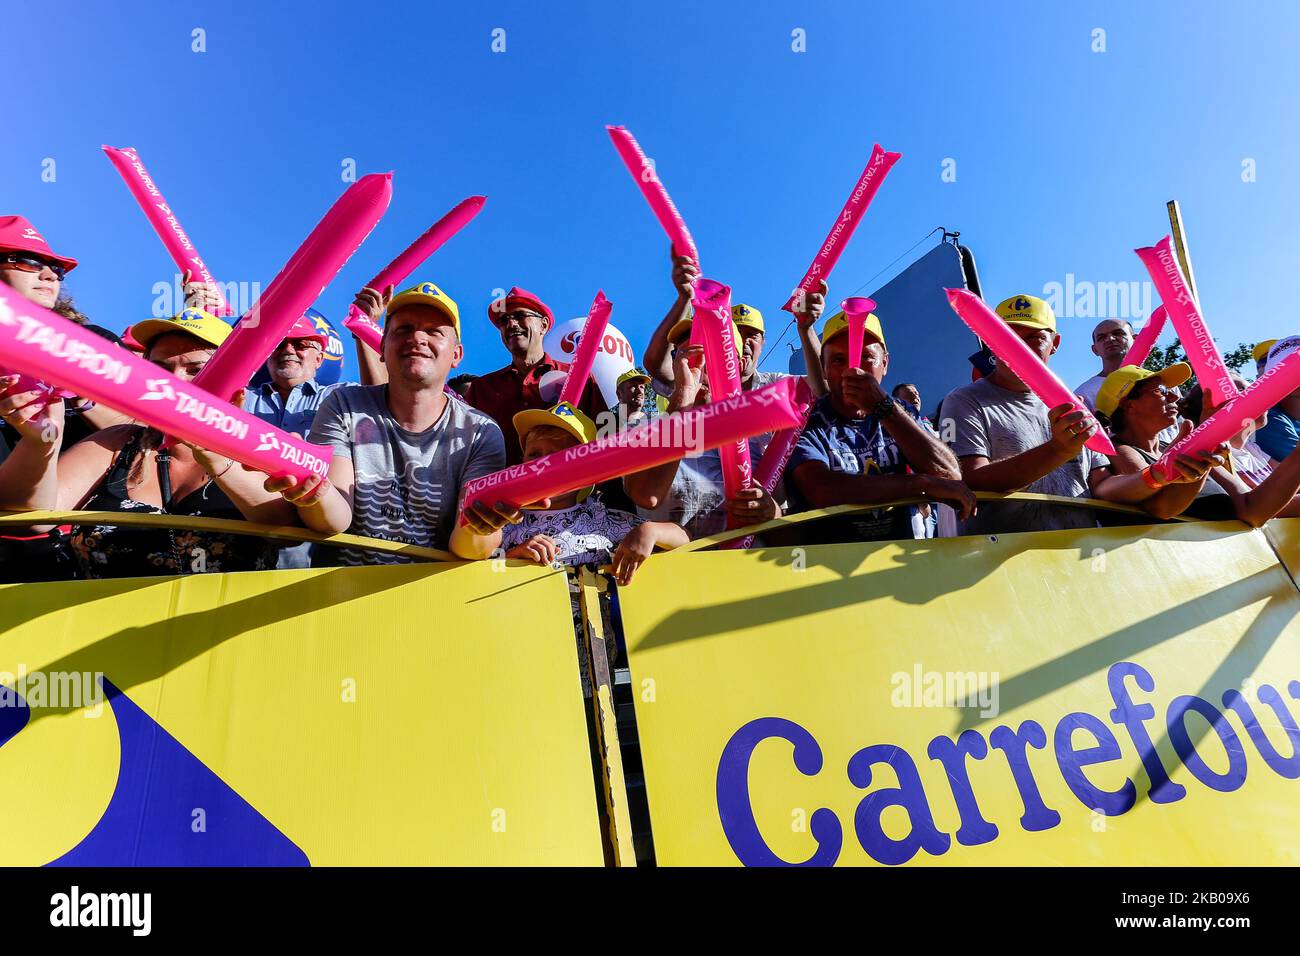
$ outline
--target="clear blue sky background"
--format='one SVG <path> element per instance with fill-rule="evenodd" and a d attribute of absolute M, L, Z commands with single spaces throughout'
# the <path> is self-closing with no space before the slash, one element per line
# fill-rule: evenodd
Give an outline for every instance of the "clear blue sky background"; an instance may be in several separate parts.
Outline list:
<path fill-rule="evenodd" d="M 343 188 L 340 163 L 353 157 L 360 172 L 396 170 L 391 210 L 317 305 L 337 320 L 357 288 L 452 204 L 473 192 L 490 196 L 486 210 L 422 271 L 461 302 L 469 372 L 503 365 L 507 356 L 483 314 L 494 290 L 518 284 L 543 295 L 562 319 L 584 314 L 598 286 L 615 302 L 613 321 L 640 347 L 670 300 L 665 240 L 607 141 L 604 123 L 626 123 L 651 156 L 697 239 L 706 271 L 783 326 L 779 306 L 814 254 L 876 140 L 903 154 L 832 278 L 835 301 L 863 284 L 937 224 L 958 230 L 975 252 L 989 300 L 1063 281 L 1122 282 L 1146 279 L 1133 249 L 1166 233 L 1165 199 L 1181 199 L 1207 321 L 1224 346 L 1299 331 L 1291 309 L 1300 268 L 1296 242 L 1300 4 L 960 2 L 907 3 L 383 3 L 364 3 L 68 3 L 9 18 L 0 45 L 11 78 L 0 110 L 6 135 L 0 157 L 0 211 L 28 215 L 58 249 L 82 260 L 67 287 L 95 321 L 117 329 L 150 313 L 153 284 L 172 275 L 171 263 L 98 146 L 135 146 L 219 279 L 268 282 Z M 1071 384 L 1090 374 L 1089 319 L 1063 319 L 1059 370 Z M 207 53 L 191 52 L 193 28 L 206 29 Z M 506 53 L 492 53 L 492 29 L 506 30 Z M 943 159 L 956 160 L 957 182 L 941 181 Z M 1244 158 L 1256 160 L 1257 182 L 1242 182 Z M 46 157 L 58 163 L 55 183 L 40 179 Z M 806 30 L 806 53 L 792 52 L 794 29 Z M 1106 52 L 1092 52 L 1096 28 L 1105 29 Z"/>

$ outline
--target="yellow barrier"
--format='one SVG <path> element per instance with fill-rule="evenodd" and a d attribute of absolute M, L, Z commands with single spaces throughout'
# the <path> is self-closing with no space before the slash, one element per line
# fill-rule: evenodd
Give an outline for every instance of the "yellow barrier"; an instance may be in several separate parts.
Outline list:
<path fill-rule="evenodd" d="M 65 864 L 602 864 L 601 836 L 565 574 L 553 570 L 479 563 L 200 575 L 0 586 L 0 818 L 9 822 L 0 845 L 0 865 Z M 107 699 L 96 696 L 102 674 Z"/>
<path fill-rule="evenodd" d="M 670 865 L 885 864 L 934 865 L 1077 864 L 1295 864 L 1300 861 L 1300 680 L 1300 592 L 1264 534 L 1227 522 L 1008 535 L 866 545 L 669 554 L 650 561 L 620 597 L 657 862 Z M 1269 527 L 1295 568 L 1300 534 L 1292 520 Z"/>

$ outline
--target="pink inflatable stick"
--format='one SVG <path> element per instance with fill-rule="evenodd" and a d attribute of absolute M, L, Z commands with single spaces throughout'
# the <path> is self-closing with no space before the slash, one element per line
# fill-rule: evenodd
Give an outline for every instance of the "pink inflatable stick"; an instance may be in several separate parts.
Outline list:
<path fill-rule="evenodd" d="M 1073 405 L 1095 420 L 1087 408 L 1029 348 L 1001 317 L 986 305 L 979 297 L 964 289 L 945 289 L 951 307 L 979 338 L 985 342 L 1001 362 L 1005 363 L 1049 408 L 1067 404 Z M 1099 425 L 1098 430 L 1085 444 L 1095 451 L 1109 455 L 1116 454 L 1115 448 Z"/>
<path fill-rule="evenodd" d="M 560 394 L 559 402 L 567 402 L 576 408 L 585 388 L 597 355 L 598 350 L 611 314 L 612 305 L 602 292 L 598 290 L 583 327 L 576 351 Z"/>
<path fill-rule="evenodd" d="M 129 351 L 120 348 L 80 326 L 24 299 L 0 284 L 0 351 L 12 367 L 118 410 L 169 435 L 229 457 L 274 477 L 291 476 L 300 480 L 311 474 L 327 476 L 332 456 L 328 448 L 314 445 L 264 422 L 188 383 Z"/>
<path fill-rule="evenodd" d="M 1148 272 L 1201 385 L 1211 393 L 1213 405 L 1218 405 L 1235 399 L 1239 393 L 1216 345 L 1206 326 L 1173 251 L 1171 237 L 1167 235 L 1154 246 L 1135 250 Z"/>
<path fill-rule="evenodd" d="M 1170 446 L 1161 458 L 1153 467 L 1163 473 L 1167 481 L 1176 474 L 1171 462 L 1177 455 L 1207 452 L 1227 442 L 1252 424 L 1262 414 L 1277 404 L 1300 385 L 1300 351 L 1296 351 L 1279 362 L 1269 364 L 1265 371 L 1230 403 L 1217 409 L 1186 437 Z"/>
<path fill-rule="evenodd" d="M 1164 305 L 1160 305 L 1154 310 L 1146 324 L 1136 337 L 1132 346 L 1123 361 L 1121 365 L 1133 365 L 1141 368 L 1150 354 L 1163 329 L 1168 317 L 1168 311 Z"/>
<path fill-rule="evenodd" d="M 661 226 L 672 242 L 674 256 L 688 256 L 699 265 L 699 256 L 693 239 L 680 213 L 658 177 L 653 164 L 644 152 L 633 135 L 624 126 L 607 126 L 607 130 L 617 152 L 635 181 Z"/>
<path fill-rule="evenodd" d="M 465 484 L 462 509 L 479 500 L 499 501 L 519 507 L 694 454 L 763 433 L 795 426 L 800 416 L 794 399 L 795 379 L 787 378 L 729 399 L 655 418 L 641 425 L 589 444 L 579 445 L 472 480 Z"/>
<path fill-rule="evenodd" d="M 303 315 L 369 234 L 388 207 L 392 194 L 391 173 L 365 175 L 345 191 L 293 256 L 196 377 L 193 383 L 225 401 L 236 391 L 246 385 L 256 370 L 265 363 L 292 325 Z"/>
<path fill-rule="evenodd" d="M 102 148 L 122 178 L 161 240 L 178 269 L 183 273 L 188 271 L 195 282 L 212 283 L 216 281 L 133 148 L 115 148 L 104 144 Z M 233 314 L 233 310 L 226 301 L 218 286 L 216 293 L 220 301 L 216 314 L 223 317 Z"/>
<path fill-rule="evenodd" d="M 817 399 L 804 376 L 797 379 L 794 401 L 800 414 L 799 423 L 794 427 L 777 431 L 765 450 L 754 472 L 754 481 L 769 494 L 773 494 L 783 475 L 796 443 L 806 424 Z M 720 549 L 749 549 L 755 540 L 753 535 L 740 539 L 734 539 L 720 545 Z"/>
<path fill-rule="evenodd" d="M 481 210 L 487 198 L 483 196 L 472 196 L 459 203 L 435 223 L 366 285 L 382 294 L 389 285 L 400 287 L 411 274 L 439 248 L 473 219 Z M 353 304 L 343 324 L 356 334 L 368 340 L 357 327 L 378 332 L 380 328 Z"/>
<path fill-rule="evenodd" d="M 865 324 L 867 316 L 876 309 L 876 301 L 865 297 L 850 297 L 841 302 L 841 308 L 847 318 L 848 355 L 850 367 L 862 368 L 862 353 L 865 341 Z"/>
<path fill-rule="evenodd" d="M 875 144 L 870 158 L 836 221 L 793 295 L 782 308 L 793 313 L 795 300 L 801 295 L 816 291 L 818 282 L 828 278 L 883 181 L 902 153 L 887 152 L 879 144 Z"/>
<path fill-rule="evenodd" d="M 740 355 L 734 335 L 730 304 L 730 287 L 712 280 L 701 277 L 696 284 L 692 306 L 694 314 L 693 329 L 700 328 L 705 355 L 705 366 L 709 379 L 710 402 L 726 400 L 741 394 Z M 731 499 L 740 489 L 752 487 L 752 464 L 747 437 L 737 441 L 724 444 L 719 447 L 724 499 Z M 735 520 L 728 514 L 727 527 L 735 527 Z"/>

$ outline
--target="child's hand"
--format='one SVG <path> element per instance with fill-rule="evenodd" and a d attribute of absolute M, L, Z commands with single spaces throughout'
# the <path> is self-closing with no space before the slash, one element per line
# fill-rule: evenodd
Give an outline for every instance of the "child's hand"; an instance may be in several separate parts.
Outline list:
<path fill-rule="evenodd" d="M 638 526 L 628 533 L 613 553 L 611 561 L 613 572 L 619 585 L 628 585 L 638 567 L 653 553 L 656 542 L 655 529 L 648 523 Z"/>
<path fill-rule="evenodd" d="M 509 550 L 506 554 L 506 559 L 521 559 L 543 566 L 549 566 L 557 560 L 559 555 L 559 549 L 555 542 L 547 536 L 539 533 L 534 535 L 523 543 Z"/>
<path fill-rule="evenodd" d="M 782 517 L 781 507 L 762 487 L 755 487 L 738 490 L 735 496 L 724 503 L 728 514 L 741 524 L 756 524 Z"/>

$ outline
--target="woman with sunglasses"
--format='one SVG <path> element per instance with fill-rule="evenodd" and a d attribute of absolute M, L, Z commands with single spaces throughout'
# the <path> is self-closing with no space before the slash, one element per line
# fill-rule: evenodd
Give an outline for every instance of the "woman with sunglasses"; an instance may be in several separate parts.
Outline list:
<path fill-rule="evenodd" d="M 1176 456 L 1173 462 L 1176 474 L 1170 481 L 1152 467 L 1164 454 L 1170 445 L 1160 440 L 1160 432 L 1178 423 L 1178 439 L 1192 432 L 1193 421 L 1179 421 L 1179 386 L 1189 380 L 1192 370 L 1183 362 L 1158 372 L 1127 365 L 1109 374 L 1097 394 L 1097 410 L 1113 435 L 1118 453 L 1111 461 L 1118 474 L 1139 474 L 1157 492 L 1141 505 L 1156 517 L 1165 519 L 1184 514 L 1203 520 L 1240 520 L 1256 528 L 1275 516 L 1300 514 L 1300 501 L 1294 497 L 1300 486 L 1300 455 L 1291 456 L 1256 487 L 1251 487 L 1229 468 L 1230 449 L 1227 443 L 1208 453 Z"/>
<path fill-rule="evenodd" d="M 77 264 L 77 260 L 54 253 L 42 235 L 23 216 L 0 216 L 0 281 L 23 297 L 89 329 L 111 341 L 119 341 L 112 332 L 89 323 L 87 317 L 79 312 L 62 287 L 63 279 Z M 75 576 L 75 567 L 66 546 L 67 525 L 39 533 L 34 529 L 12 533 L 0 529 L 0 581 L 65 580 Z M 97 430 L 126 421 L 125 417 L 94 403 L 72 398 L 65 403 L 66 418 L 61 447 L 69 447 Z M 22 435 L 6 422 L 0 421 L 0 462 L 17 445 Z"/>
<path fill-rule="evenodd" d="M 210 517 L 289 525 L 297 521 L 293 505 L 263 487 L 265 476 L 245 469 L 233 460 L 181 442 L 162 450 L 160 432 L 134 423 L 105 429 L 59 455 L 57 431 L 62 421 L 62 402 L 51 404 L 43 414 L 24 406 L 33 393 L 9 394 L 16 378 L 0 375 L 0 416 L 24 436 L 0 467 L 0 509 L 25 510 L 74 509 Z M 99 578 L 274 569 L 277 546 L 257 536 L 108 525 L 74 527 L 70 546 L 85 577 Z M 189 310 L 172 319 L 153 319 L 135 324 L 136 336 L 145 348 L 145 359 L 186 381 L 192 381 L 229 333 L 229 325 L 207 313 Z M 230 400 L 237 407 L 243 398 L 242 388 Z"/>

